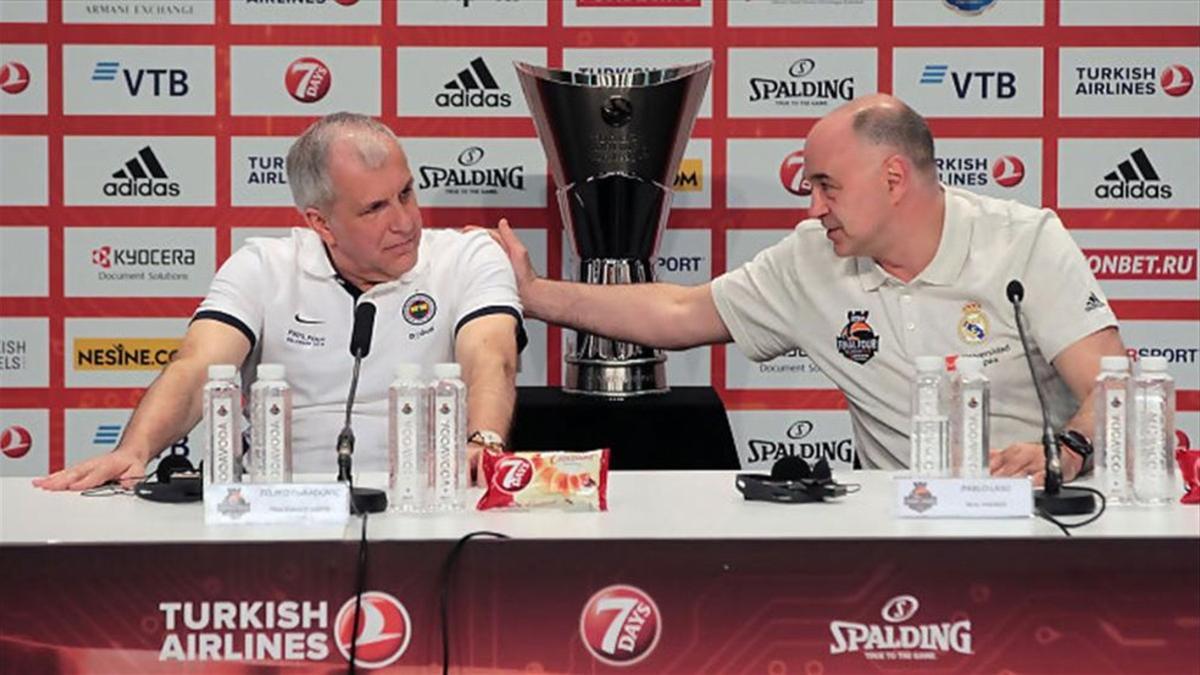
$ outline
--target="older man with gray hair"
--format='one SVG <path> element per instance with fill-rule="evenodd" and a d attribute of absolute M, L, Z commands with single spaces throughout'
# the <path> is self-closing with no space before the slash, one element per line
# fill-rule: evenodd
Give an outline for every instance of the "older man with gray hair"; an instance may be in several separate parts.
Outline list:
<path fill-rule="evenodd" d="M 357 305 L 371 301 L 378 308 L 370 354 L 364 362 L 356 400 L 357 468 L 386 470 L 387 388 L 397 363 L 459 362 L 468 386 L 468 419 L 473 457 L 485 446 L 502 446 L 514 411 L 516 356 L 525 334 L 513 271 L 503 251 L 484 232 L 424 231 L 411 171 L 401 145 L 391 130 L 371 117 L 339 112 L 316 121 L 294 143 L 287 157 L 288 185 L 308 227 L 292 229 L 286 238 L 252 238 L 222 265 L 194 316 L 175 358 L 148 388 L 115 450 L 33 482 L 44 489 L 86 489 L 110 480 L 142 477 L 149 461 L 185 434 L 201 419 L 201 392 L 209 364 L 241 364 L 247 384 L 257 362 L 283 363 L 293 390 L 293 449 L 295 471 L 336 474 L 335 444 L 351 376 L 350 330 Z"/>

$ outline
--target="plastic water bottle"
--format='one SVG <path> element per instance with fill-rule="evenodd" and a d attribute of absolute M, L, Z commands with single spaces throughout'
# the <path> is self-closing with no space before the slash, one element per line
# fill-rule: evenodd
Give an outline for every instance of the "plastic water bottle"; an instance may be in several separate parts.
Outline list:
<path fill-rule="evenodd" d="M 1162 357 L 1142 357 L 1141 371 L 1132 381 L 1133 407 L 1130 421 L 1134 440 L 1130 460 L 1133 471 L 1132 480 L 1135 497 L 1138 504 L 1157 505 L 1170 503 L 1176 496 L 1172 454 L 1174 438 L 1174 383 L 1167 371 L 1167 360 Z"/>
<path fill-rule="evenodd" d="M 457 510 L 463 507 L 469 474 L 466 445 L 466 385 L 461 379 L 461 369 L 458 363 L 442 363 L 434 365 L 433 400 L 433 456 L 434 462 L 431 468 L 433 491 L 433 508 L 440 510 Z"/>
<path fill-rule="evenodd" d="M 956 360 L 957 376 L 954 381 L 952 432 L 952 453 L 957 476 L 967 478 L 987 477 L 989 473 L 990 423 L 990 382 L 983 371 L 984 363 L 982 358 L 963 356 Z"/>
<path fill-rule="evenodd" d="M 914 475 L 931 477 L 944 475 L 949 468 L 949 417 L 947 412 L 946 379 L 942 356 L 919 356 L 915 361 L 917 372 L 912 389 L 912 414 L 910 468 Z"/>
<path fill-rule="evenodd" d="M 389 426 L 389 501 L 393 509 L 406 512 L 425 511 L 429 506 L 429 480 L 432 449 L 430 441 L 431 412 L 430 407 L 431 389 L 421 378 L 421 367 L 417 364 L 399 364 L 395 372 L 395 379 L 389 388 L 388 422 Z"/>
<path fill-rule="evenodd" d="M 1096 408 L 1094 418 L 1095 465 L 1098 469 L 1098 480 L 1105 493 L 1109 505 L 1128 504 L 1133 501 L 1128 460 L 1129 442 L 1127 422 L 1129 418 L 1129 390 L 1130 386 L 1129 359 L 1124 356 L 1103 356 L 1100 363 L 1101 371 L 1096 379 L 1094 398 Z"/>
<path fill-rule="evenodd" d="M 251 450 L 249 460 L 249 474 L 252 481 L 258 483 L 288 483 L 292 481 L 292 452 L 291 439 L 292 391 L 285 379 L 285 367 L 281 364 L 264 364 L 257 365 L 257 378 L 250 391 Z"/>
<path fill-rule="evenodd" d="M 209 484 L 224 484 L 241 482 L 242 439 L 241 432 L 241 390 L 237 383 L 237 367 L 226 364 L 217 364 L 208 367 L 208 380 L 203 390 L 202 442 L 205 459 L 205 481 Z"/>

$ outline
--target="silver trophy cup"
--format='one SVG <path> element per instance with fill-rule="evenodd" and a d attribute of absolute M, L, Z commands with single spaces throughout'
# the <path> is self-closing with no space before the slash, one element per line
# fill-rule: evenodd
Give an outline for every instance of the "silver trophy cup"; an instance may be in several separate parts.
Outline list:
<path fill-rule="evenodd" d="M 579 264 L 575 279 L 591 284 L 618 284 L 652 282 L 655 257 L 673 198 L 673 183 L 711 73 L 712 62 L 636 72 L 593 74 L 549 69 L 518 62 L 515 67 L 555 182 L 563 223 Z M 566 392 L 617 398 L 666 392 L 665 356 L 660 350 L 577 331 L 574 350 L 566 356 Z"/>

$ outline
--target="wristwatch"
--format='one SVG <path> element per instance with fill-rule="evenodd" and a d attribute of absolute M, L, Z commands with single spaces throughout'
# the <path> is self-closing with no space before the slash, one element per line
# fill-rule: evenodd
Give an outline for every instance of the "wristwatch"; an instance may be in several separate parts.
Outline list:
<path fill-rule="evenodd" d="M 506 445 L 501 435 L 494 431 L 485 429 L 477 430 L 470 434 L 467 440 L 468 443 L 474 443 L 488 449 L 502 452 L 506 450 Z"/>
<path fill-rule="evenodd" d="M 1094 461 L 1094 449 L 1091 441 L 1080 432 L 1067 428 L 1056 436 L 1056 440 L 1060 446 L 1072 451 L 1082 459 L 1082 465 L 1078 475 L 1084 475 L 1092 472 Z"/>

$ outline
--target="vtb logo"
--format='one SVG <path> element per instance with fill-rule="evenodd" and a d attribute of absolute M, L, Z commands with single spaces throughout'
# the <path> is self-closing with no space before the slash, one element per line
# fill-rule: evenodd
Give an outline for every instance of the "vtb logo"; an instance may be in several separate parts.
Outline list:
<path fill-rule="evenodd" d="M 5 456 L 14 459 L 18 459 L 25 456 L 32 447 L 32 434 L 25 428 L 18 425 L 11 425 L 0 432 L 0 451 Z"/>
<path fill-rule="evenodd" d="M 1018 157 L 1011 155 L 1003 155 L 995 160 L 991 168 L 991 174 L 994 182 L 1001 187 L 1011 188 L 1020 184 L 1025 176 L 1025 167 L 1023 163 Z"/>
<path fill-rule="evenodd" d="M 24 91 L 28 86 L 30 82 L 30 74 L 26 66 L 19 62 L 15 61 L 11 61 L 3 64 L 0 68 L 0 91 L 9 94 L 18 94 Z"/>
<path fill-rule="evenodd" d="M 1165 94 L 1174 97 L 1181 97 L 1187 94 L 1192 88 L 1194 81 L 1191 71 L 1183 65 L 1175 64 L 1163 69 L 1160 78 L 1160 86 Z"/>
<path fill-rule="evenodd" d="M 92 82 L 109 82 L 116 81 L 119 73 L 130 96 L 138 96 L 147 89 L 153 97 L 167 96 L 172 97 L 186 96 L 189 92 L 188 77 L 187 71 L 180 69 L 152 68 L 141 68 L 137 69 L 121 68 L 119 61 L 100 61 L 95 64 L 91 78 Z"/>
<path fill-rule="evenodd" d="M 802 197 L 810 196 L 812 191 L 811 183 L 804 178 L 804 150 L 798 150 L 791 153 L 784 158 L 780 167 L 780 177 L 783 187 L 791 194 Z"/>
<path fill-rule="evenodd" d="M 980 71 L 950 72 L 948 64 L 927 64 L 923 69 L 919 82 L 923 85 L 940 85 L 944 83 L 947 75 L 950 75 L 955 94 L 960 99 L 965 99 L 977 88 L 978 97 L 984 99 L 1012 99 L 1016 94 L 1016 74 L 1008 71 Z"/>
<path fill-rule="evenodd" d="M 412 624 L 405 606 L 393 596 L 379 591 L 367 591 L 362 594 L 355 660 L 355 665 L 367 668 L 381 668 L 392 664 L 404 654 L 410 642 Z M 349 662 L 351 638 L 353 629 L 355 602 L 353 597 L 345 602 L 337 614 L 334 624 L 335 640 L 342 656 Z"/>
<path fill-rule="evenodd" d="M 586 603 L 580 618 L 580 634 L 584 645 L 594 658 L 610 666 L 630 666 L 651 655 L 662 633 L 661 613 L 651 597 L 640 589 L 627 585 L 613 585 L 598 591 Z"/>
<path fill-rule="evenodd" d="M 324 98 L 330 90 L 332 83 L 332 73 L 328 66 L 320 60 L 312 57 L 303 57 L 292 62 L 288 67 L 285 73 L 285 87 L 292 98 L 302 103 L 314 103 Z"/>

